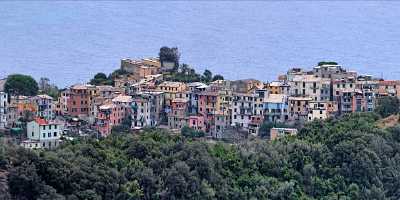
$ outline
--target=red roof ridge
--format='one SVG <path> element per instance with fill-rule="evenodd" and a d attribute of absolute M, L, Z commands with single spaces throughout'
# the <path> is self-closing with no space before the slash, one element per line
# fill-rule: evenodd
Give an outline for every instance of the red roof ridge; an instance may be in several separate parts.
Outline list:
<path fill-rule="evenodd" d="M 40 125 L 48 125 L 48 121 L 45 120 L 45 119 L 37 117 L 38 118 L 35 118 L 36 123 L 38 123 Z"/>

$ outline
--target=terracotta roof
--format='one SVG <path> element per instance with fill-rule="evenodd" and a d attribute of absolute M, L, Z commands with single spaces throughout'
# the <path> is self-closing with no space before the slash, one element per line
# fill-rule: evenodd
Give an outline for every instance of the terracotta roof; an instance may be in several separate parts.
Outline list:
<path fill-rule="evenodd" d="M 387 86 L 392 85 L 399 85 L 400 83 L 400 81 L 394 80 L 385 80 L 383 81 L 379 81 L 379 85 L 389 85 Z"/>
<path fill-rule="evenodd" d="M 44 120 L 46 119 L 39 118 L 35 118 L 35 122 L 39 124 L 40 125 L 48 125 L 48 121 Z"/>

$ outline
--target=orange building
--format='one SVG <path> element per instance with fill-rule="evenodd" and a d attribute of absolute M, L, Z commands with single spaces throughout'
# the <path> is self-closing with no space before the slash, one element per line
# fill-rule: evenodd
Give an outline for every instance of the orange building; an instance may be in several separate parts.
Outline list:
<path fill-rule="evenodd" d="M 67 103 L 67 111 L 68 115 L 76 117 L 88 117 L 90 113 L 92 110 L 92 98 L 93 96 L 96 92 L 96 87 L 91 85 L 73 85 L 69 90 L 68 94 Z"/>

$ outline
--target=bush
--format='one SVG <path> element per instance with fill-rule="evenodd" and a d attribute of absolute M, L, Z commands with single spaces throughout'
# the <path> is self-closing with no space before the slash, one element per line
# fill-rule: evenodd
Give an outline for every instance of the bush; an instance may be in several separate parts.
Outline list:
<path fill-rule="evenodd" d="M 383 117 L 387 117 L 393 114 L 395 114 L 399 113 L 400 109 L 400 103 L 399 98 L 396 97 L 386 96 L 378 99 L 378 102 L 376 107 L 375 110 L 376 113 Z"/>
<path fill-rule="evenodd" d="M 327 65 L 338 65 L 338 63 L 337 62 L 329 61 L 322 61 L 318 63 L 318 66 Z"/>
<path fill-rule="evenodd" d="M 204 137 L 205 135 L 206 134 L 202 131 L 198 131 L 194 129 L 187 126 L 186 126 L 181 129 L 181 133 L 184 137 L 195 138 Z"/>

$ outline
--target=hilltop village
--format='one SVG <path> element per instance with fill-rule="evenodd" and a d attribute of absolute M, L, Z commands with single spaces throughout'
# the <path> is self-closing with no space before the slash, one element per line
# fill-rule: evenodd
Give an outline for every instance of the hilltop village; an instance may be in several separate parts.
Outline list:
<path fill-rule="evenodd" d="M 18 143 L 27 148 L 54 148 L 65 140 L 72 140 L 76 137 L 106 137 L 115 131 L 138 132 L 145 128 L 159 128 L 168 129 L 177 134 L 181 133 L 194 137 L 214 139 L 240 139 L 250 137 L 261 137 L 272 139 L 288 134 L 293 135 L 297 133 L 297 128 L 309 121 L 325 119 L 355 112 L 373 112 L 377 103 L 378 99 L 384 96 L 400 97 L 400 81 L 379 79 L 348 70 L 334 62 L 322 62 L 308 70 L 300 68 L 289 69 L 286 74 L 279 75 L 275 81 L 267 82 L 253 79 L 237 80 L 226 80 L 220 75 L 213 76 L 207 69 L 201 76 L 185 64 L 180 65 L 176 50 L 172 48 L 166 54 L 160 53 L 159 58 L 131 59 L 122 59 L 120 68 L 108 77 L 99 73 L 88 84 L 76 84 L 60 91 L 56 98 L 43 94 L 31 96 L 24 96 L 3 90 L 7 80 L 2 80 L 0 87 L 0 129 L 12 135 L 18 135 Z M 261 133 L 260 128 L 267 123 L 272 124 L 268 133 Z M 41 81 L 40 88 L 49 87 L 47 83 Z"/>

